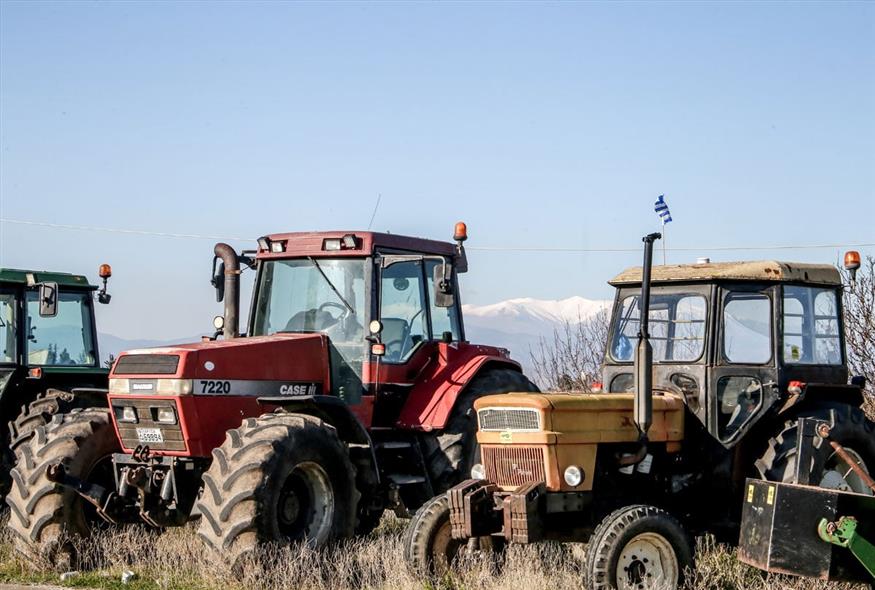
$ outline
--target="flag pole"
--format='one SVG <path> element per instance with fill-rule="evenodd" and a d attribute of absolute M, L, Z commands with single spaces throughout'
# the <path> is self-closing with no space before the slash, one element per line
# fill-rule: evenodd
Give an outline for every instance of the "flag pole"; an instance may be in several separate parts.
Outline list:
<path fill-rule="evenodd" d="M 666 224 L 663 219 L 662 226 L 662 235 L 663 257 L 663 265 L 666 265 Z"/>

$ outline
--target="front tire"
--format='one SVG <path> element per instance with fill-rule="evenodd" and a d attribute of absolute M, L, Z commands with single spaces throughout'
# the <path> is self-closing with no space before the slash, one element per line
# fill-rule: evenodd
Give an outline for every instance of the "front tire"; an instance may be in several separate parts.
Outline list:
<path fill-rule="evenodd" d="M 88 537 L 94 527 L 104 522 L 92 506 L 71 489 L 55 484 L 47 478 L 46 471 L 50 465 L 62 464 L 70 476 L 101 485 L 111 489 L 115 487 L 111 455 L 121 450 L 107 409 L 88 409 L 57 416 L 47 426 L 37 426 L 25 444 L 18 448 L 18 463 L 11 473 L 13 484 L 7 499 L 10 510 L 9 528 L 13 532 L 16 549 L 29 558 L 45 558 L 64 568 L 75 567 L 76 558 L 70 537 Z"/>
<path fill-rule="evenodd" d="M 817 419 L 830 425 L 829 439 L 835 441 L 845 448 L 860 466 L 870 475 L 875 474 L 875 423 L 867 419 L 862 409 L 845 404 L 836 404 L 831 406 L 812 409 L 799 416 Z M 755 465 L 759 476 L 768 481 L 795 483 L 797 452 L 798 417 L 786 422 L 780 432 L 769 440 L 766 450 Z M 821 487 L 855 492 L 872 496 L 873 492 L 838 456 L 827 440 L 815 436 L 813 440 L 816 445 L 808 469 L 812 476 L 812 483 Z"/>
<path fill-rule="evenodd" d="M 312 546 L 322 546 L 330 541 L 353 536 L 359 495 L 355 482 L 355 474 L 346 448 L 332 426 L 313 416 L 279 412 L 245 420 L 239 428 L 228 431 L 225 442 L 213 452 L 213 462 L 203 477 L 204 489 L 198 504 L 202 516 L 197 533 L 213 551 L 235 566 L 265 543 L 305 542 Z"/>
<path fill-rule="evenodd" d="M 417 575 L 430 578 L 440 578 L 449 572 L 450 565 L 466 543 L 452 538 L 451 530 L 449 500 L 446 494 L 442 494 L 429 501 L 420 508 L 406 527 L 402 540 L 405 561 L 413 572 Z"/>
<path fill-rule="evenodd" d="M 678 521 L 664 510 L 648 505 L 634 505 L 621 508 L 608 515 L 595 530 L 586 549 L 585 587 L 589 590 L 627 590 L 654 587 L 674 589 L 684 585 L 685 570 L 693 566 L 693 552 L 690 539 Z"/>

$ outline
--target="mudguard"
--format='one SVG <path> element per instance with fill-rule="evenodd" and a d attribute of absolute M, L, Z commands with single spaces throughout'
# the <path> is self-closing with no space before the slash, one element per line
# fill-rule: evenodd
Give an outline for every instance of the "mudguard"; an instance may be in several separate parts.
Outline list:
<path fill-rule="evenodd" d="M 437 359 L 426 367 L 411 390 L 395 426 L 405 429 L 428 431 L 441 429 L 445 426 L 459 395 L 481 370 L 487 367 L 501 367 L 521 371 L 520 364 L 510 359 L 507 350 L 494 347 L 453 343 L 454 344 L 440 343 L 438 347 Z"/>

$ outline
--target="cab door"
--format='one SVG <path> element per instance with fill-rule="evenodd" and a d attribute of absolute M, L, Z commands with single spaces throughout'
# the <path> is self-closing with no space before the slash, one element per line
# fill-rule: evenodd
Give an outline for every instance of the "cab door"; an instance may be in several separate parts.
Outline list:
<path fill-rule="evenodd" d="M 720 288 L 719 306 L 717 310 L 719 326 L 717 334 L 716 358 L 709 375 L 709 432 L 726 447 L 731 447 L 753 425 L 757 418 L 775 400 L 776 357 L 776 339 L 777 329 L 775 315 L 777 290 L 774 286 L 758 285 L 734 285 Z"/>

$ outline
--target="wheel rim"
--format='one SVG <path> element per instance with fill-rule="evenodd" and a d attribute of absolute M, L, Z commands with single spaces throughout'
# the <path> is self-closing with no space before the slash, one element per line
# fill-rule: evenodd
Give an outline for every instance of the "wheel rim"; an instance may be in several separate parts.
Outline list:
<path fill-rule="evenodd" d="M 835 451 L 827 460 L 822 479 L 819 485 L 824 488 L 855 492 L 861 494 L 872 496 L 873 492 L 854 469 Z M 849 447 L 843 447 L 854 463 L 867 473 L 871 473 L 859 453 Z"/>
<path fill-rule="evenodd" d="M 677 557 L 671 544 L 661 535 L 654 533 L 642 533 L 633 538 L 623 547 L 618 560 L 616 581 L 619 590 L 642 590 L 646 588 L 661 587 L 675 588 L 679 581 L 679 566 Z"/>
<path fill-rule="evenodd" d="M 333 488 L 326 472 L 319 464 L 306 462 L 295 466 L 286 479 L 278 497 L 277 508 L 277 521 L 281 535 L 291 541 L 306 541 L 311 544 L 319 544 L 326 540 L 330 534 L 335 506 Z"/>
<path fill-rule="evenodd" d="M 441 574 L 449 570 L 449 566 L 458 554 L 463 542 L 453 539 L 452 534 L 452 528 L 448 519 L 436 532 L 433 540 L 431 553 L 432 563 L 432 568 L 434 573 Z"/>

